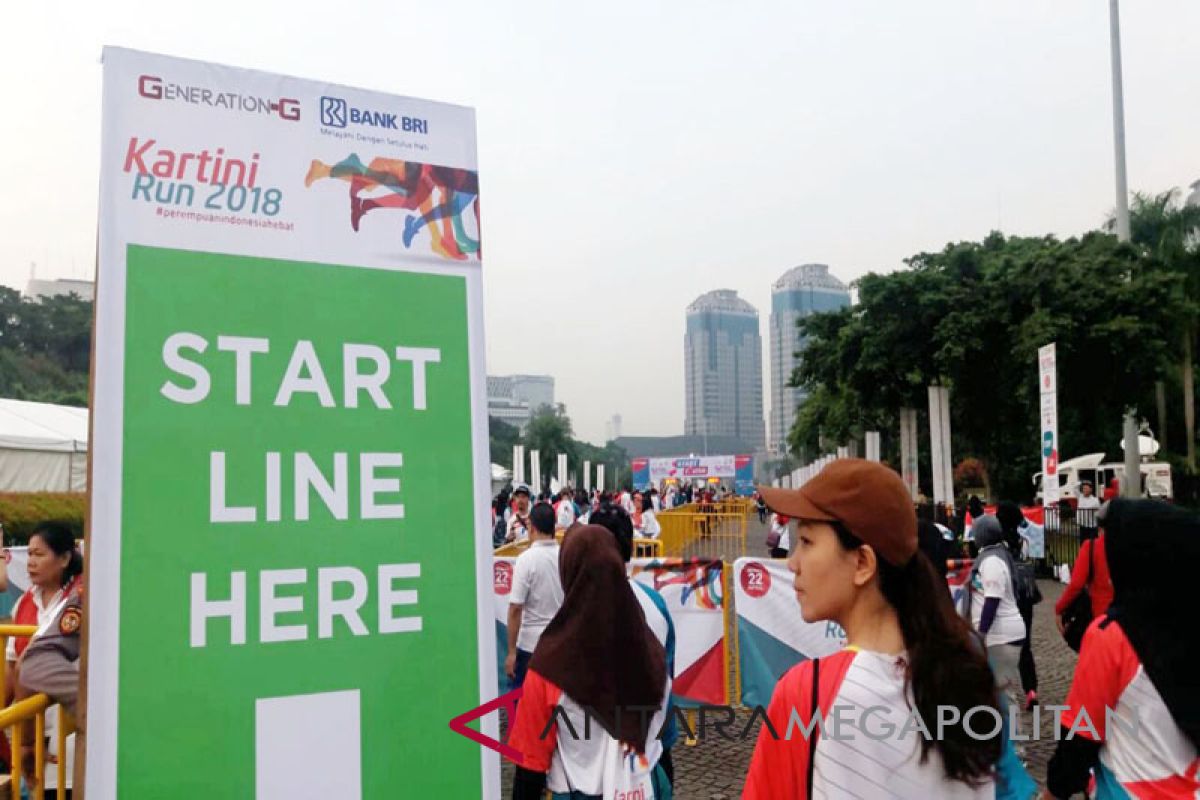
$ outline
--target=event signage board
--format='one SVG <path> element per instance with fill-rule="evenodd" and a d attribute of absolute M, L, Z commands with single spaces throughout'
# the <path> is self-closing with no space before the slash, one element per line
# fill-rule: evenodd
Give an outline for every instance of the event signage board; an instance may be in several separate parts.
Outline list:
<path fill-rule="evenodd" d="M 715 456 L 689 456 L 658 458 L 636 458 L 631 461 L 631 470 L 634 487 L 640 490 L 653 486 L 657 487 L 668 481 L 683 483 L 702 483 L 714 478 L 731 480 L 737 493 L 748 495 L 753 493 L 753 457 L 748 455 L 719 455 Z"/>
<path fill-rule="evenodd" d="M 467 108 L 109 47 L 105 51 L 90 557 L 87 794 L 96 798 L 316 797 L 363 798 L 499 796 L 497 756 L 450 731 L 446 721 L 496 695 L 491 553 L 486 508 L 489 486 L 474 112 Z"/>
<path fill-rule="evenodd" d="M 728 698 L 725 610 L 724 564 L 719 559 L 633 559 L 626 567 L 631 579 L 658 591 L 665 603 L 675 631 L 675 670 L 672 689 L 674 703 L 686 707 L 725 704 Z M 505 670 L 508 613 L 517 558 L 496 556 L 493 560 L 493 604 L 495 638 L 497 645 L 496 675 L 501 687 L 506 689 L 509 683 Z"/>
<path fill-rule="evenodd" d="M 845 631 L 831 621 L 807 623 L 802 618 L 793 585 L 793 576 L 783 559 L 738 558 L 733 565 L 734 606 L 737 610 L 738 656 L 740 660 L 741 702 L 746 706 L 768 705 L 776 683 L 787 670 L 806 659 L 834 654 L 847 644 Z"/>
<path fill-rule="evenodd" d="M 1057 405 L 1056 344 L 1052 342 L 1040 348 L 1038 352 L 1040 412 L 1041 430 L 1040 452 L 1042 467 L 1042 504 L 1048 506 L 1058 502 L 1060 493 L 1058 467 L 1059 456 L 1057 422 Z"/>

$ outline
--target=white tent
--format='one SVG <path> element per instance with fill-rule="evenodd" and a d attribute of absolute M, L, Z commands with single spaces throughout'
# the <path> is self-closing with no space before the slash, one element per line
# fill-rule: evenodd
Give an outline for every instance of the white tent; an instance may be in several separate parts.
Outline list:
<path fill-rule="evenodd" d="M 493 495 L 497 494 L 500 490 L 512 480 L 512 472 L 500 465 L 493 463 L 491 465 L 491 490 Z"/>
<path fill-rule="evenodd" d="M 87 489 L 88 409 L 9 399 L 0 399 L 0 491 L 8 492 L 35 491 L 66 491 L 83 492 Z"/>

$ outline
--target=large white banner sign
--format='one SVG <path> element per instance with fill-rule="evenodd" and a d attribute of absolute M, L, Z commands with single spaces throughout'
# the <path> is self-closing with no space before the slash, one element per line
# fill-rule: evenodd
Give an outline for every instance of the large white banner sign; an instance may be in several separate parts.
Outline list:
<path fill-rule="evenodd" d="M 111 47 L 105 50 L 90 543 L 87 794 L 88 798 L 306 798 L 499 797 L 497 754 L 450 731 L 447 721 L 493 698 L 496 692 L 482 295 L 474 112 L 469 108 Z M 482 719 L 481 731 L 496 739 L 495 716 Z M 378 78 L 397 87 L 403 71 Z"/>

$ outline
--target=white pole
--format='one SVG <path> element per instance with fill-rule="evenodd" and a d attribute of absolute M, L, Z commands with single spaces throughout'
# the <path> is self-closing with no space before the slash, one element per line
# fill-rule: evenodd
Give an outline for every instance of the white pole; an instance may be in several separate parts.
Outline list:
<path fill-rule="evenodd" d="M 583 473 L 584 490 L 590 493 L 592 488 L 592 478 L 591 463 L 589 459 L 584 462 Z"/>
<path fill-rule="evenodd" d="M 1116 191 L 1117 196 L 1116 215 L 1117 234 L 1120 241 L 1127 242 L 1131 239 L 1126 168 L 1124 110 L 1121 49 L 1120 38 L 1119 0 L 1110 0 L 1110 30 L 1113 102 L 1113 115 Z"/>
<path fill-rule="evenodd" d="M 598 464 L 597 469 L 596 488 L 602 493 L 605 489 L 605 474 L 606 464 Z"/>
<path fill-rule="evenodd" d="M 945 429 L 941 419 L 942 408 L 939 393 L 939 387 L 931 384 L 928 388 L 932 479 L 934 502 L 940 504 L 947 501 L 946 492 L 944 485 L 944 470 L 943 459 L 945 451 L 942 440 Z"/>
<path fill-rule="evenodd" d="M 1119 0 L 1110 0 L 1110 38 L 1113 100 L 1113 117 L 1116 197 L 1116 227 L 1119 241 L 1129 242 L 1131 238 L 1126 167 L 1123 84 L 1120 36 Z M 1132 407 L 1126 410 L 1123 427 L 1126 446 L 1124 455 L 1125 479 L 1121 485 L 1121 494 L 1126 497 L 1140 497 L 1141 491 L 1140 455 L 1136 436 L 1137 426 L 1136 409 Z"/>

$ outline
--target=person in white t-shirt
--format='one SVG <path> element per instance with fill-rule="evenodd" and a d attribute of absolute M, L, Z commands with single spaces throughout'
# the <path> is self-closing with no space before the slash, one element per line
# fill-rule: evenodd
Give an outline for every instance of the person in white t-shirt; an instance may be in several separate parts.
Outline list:
<path fill-rule="evenodd" d="M 619 504 L 626 513 L 632 516 L 634 509 L 633 501 L 631 493 L 627 490 L 621 490 L 619 497 Z"/>
<path fill-rule="evenodd" d="M 507 527 L 506 542 L 517 542 L 524 541 L 529 538 L 531 527 L 529 518 L 531 497 L 530 490 L 526 485 L 521 484 L 514 488 L 512 496 L 512 506 Z"/>
<path fill-rule="evenodd" d="M 556 518 L 555 526 L 557 530 L 565 530 L 575 523 L 576 519 L 576 514 L 573 499 L 573 493 L 569 488 L 564 488 L 560 494 L 559 500 L 555 506 Z"/>
<path fill-rule="evenodd" d="M 995 515 L 986 514 L 973 521 L 972 530 L 979 552 L 970 578 L 969 601 L 971 623 L 984 639 L 998 688 L 1008 696 L 1011 707 L 1023 709 L 1024 701 L 1019 665 L 1022 642 L 1026 639 L 1027 628 L 1018 608 L 1014 581 L 1015 569 L 1005 542 L 1002 526 Z"/>
<path fill-rule="evenodd" d="M 510 690 L 522 687 L 530 659 L 542 634 L 561 606 L 564 597 L 559 570 L 559 547 L 555 539 L 555 512 L 549 504 L 543 502 L 534 506 L 529 515 L 531 526 L 531 545 L 517 560 L 513 572 L 508 619 L 508 651 L 505 663 L 505 670 L 510 682 Z"/>
<path fill-rule="evenodd" d="M 1095 496 L 1093 485 L 1087 481 L 1083 481 L 1080 486 L 1080 496 L 1077 501 L 1076 509 L 1077 513 L 1076 517 L 1079 526 L 1082 540 L 1095 538 L 1099 527 L 1097 517 L 1101 504 L 1099 498 Z"/>
<path fill-rule="evenodd" d="M 775 513 L 771 515 L 771 538 L 778 538 L 775 546 L 770 548 L 770 554 L 772 558 L 787 558 L 791 550 L 790 531 L 790 518 L 783 514 Z"/>
<path fill-rule="evenodd" d="M 657 538 L 661 531 L 661 527 L 657 520 L 652 501 L 648 499 L 648 495 L 637 493 L 634 498 L 635 511 L 632 517 L 635 524 L 635 532 L 639 537 L 652 539 Z"/>

